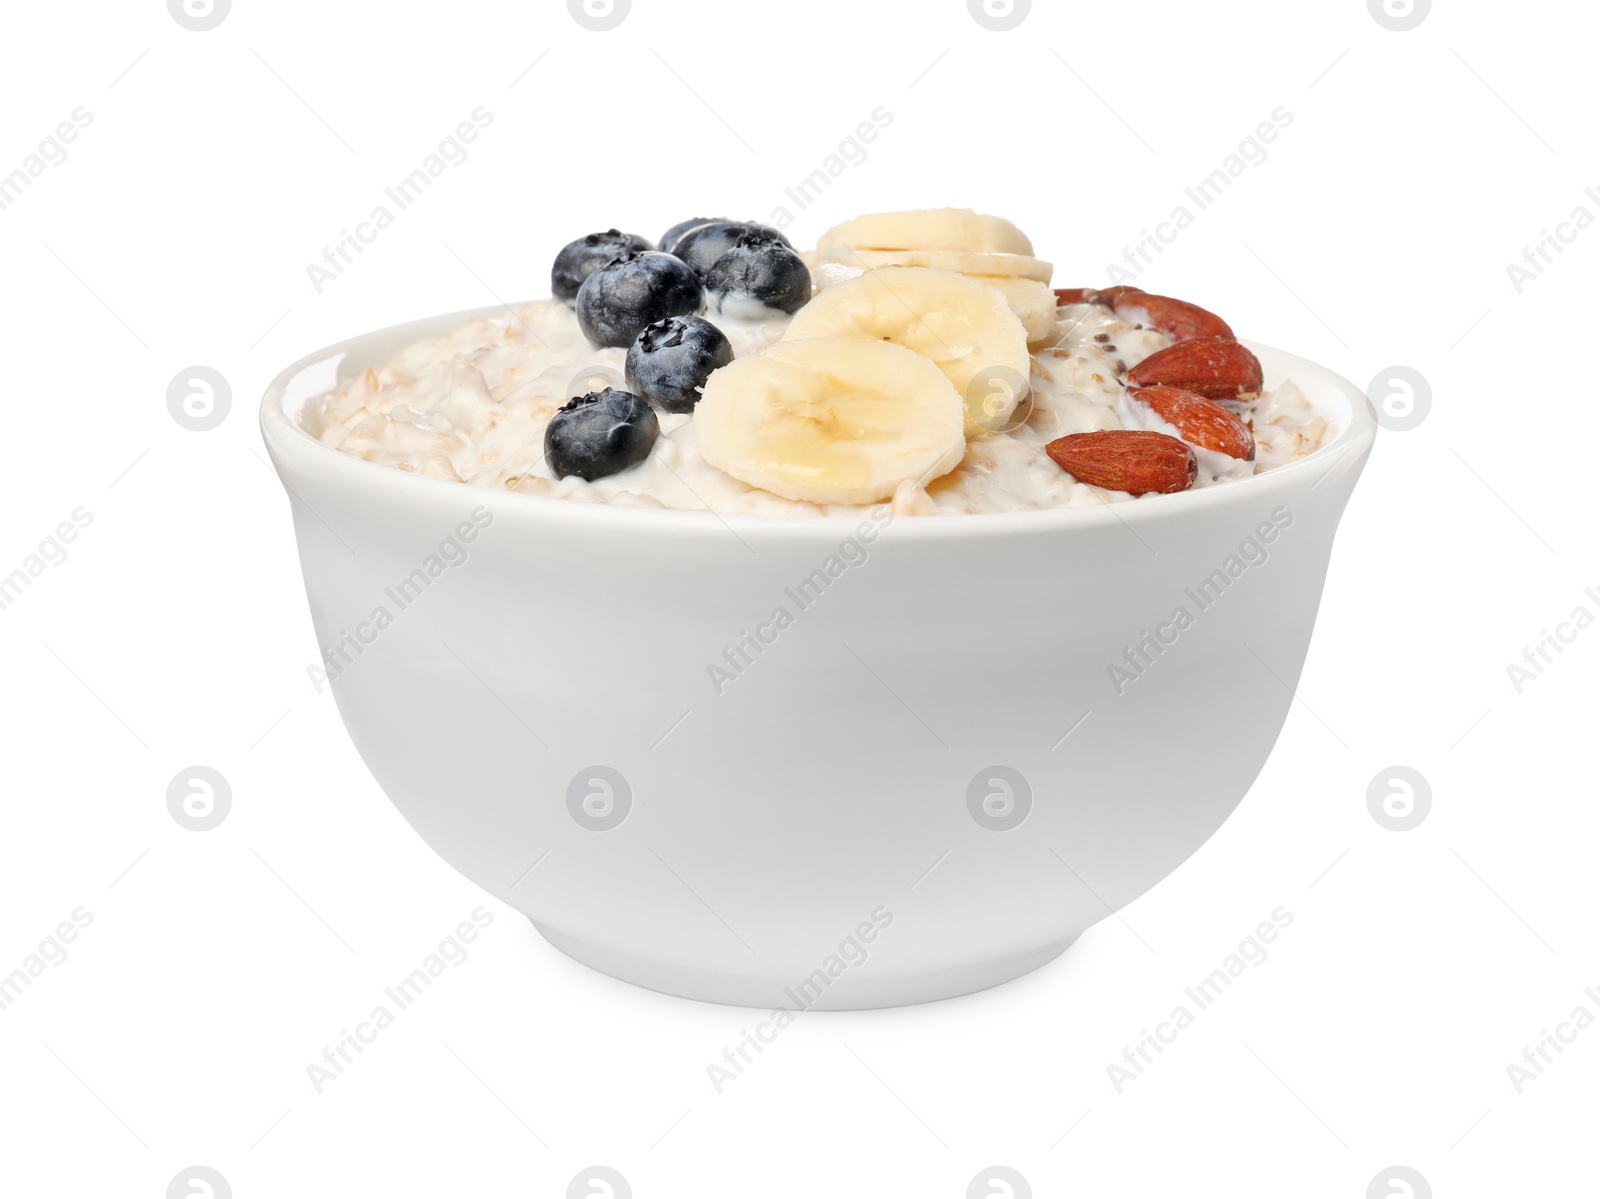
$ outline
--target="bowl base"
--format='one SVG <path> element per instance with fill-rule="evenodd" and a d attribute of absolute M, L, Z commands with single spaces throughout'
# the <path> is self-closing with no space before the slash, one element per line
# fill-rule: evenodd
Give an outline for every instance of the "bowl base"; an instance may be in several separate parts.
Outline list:
<path fill-rule="evenodd" d="M 767 1010 L 812 1011 L 848 1011 L 903 1006 L 951 998 L 985 990 L 1032 972 L 1058 957 L 1076 941 L 1075 936 L 1017 956 L 885 979 L 857 978 L 852 970 L 818 990 L 807 990 L 800 984 L 786 984 L 752 975 L 729 975 L 621 953 L 559 933 L 534 921 L 534 927 L 551 945 L 574 960 L 605 975 L 655 992 L 699 1001 Z"/>

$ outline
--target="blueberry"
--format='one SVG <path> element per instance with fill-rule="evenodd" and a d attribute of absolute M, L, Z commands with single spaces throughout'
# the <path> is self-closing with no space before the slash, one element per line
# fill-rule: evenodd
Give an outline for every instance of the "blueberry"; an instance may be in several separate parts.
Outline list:
<path fill-rule="evenodd" d="M 664 252 L 676 254 L 675 246 L 681 237 L 690 230 L 702 225 L 717 223 L 728 223 L 728 218 L 711 218 L 697 217 L 674 225 L 663 234 L 659 242 L 659 249 Z"/>
<path fill-rule="evenodd" d="M 659 434 L 659 421 L 653 409 L 640 396 L 608 388 L 571 399 L 553 415 L 546 429 L 544 442 L 546 459 L 557 479 L 574 475 L 590 481 L 623 471 L 647 458 Z"/>
<path fill-rule="evenodd" d="M 628 347 L 646 326 L 665 317 L 697 313 L 704 305 L 704 294 L 697 275 L 682 261 L 666 253 L 630 251 L 596 268 L 583 283 L 576 297 L 576 316 L 586 337 L 597 346 Z"/>
<path fill-rule="evenodd" d="M 810 272 L 798 254 L 784 243 L 762 234 L 744 234 L 705 274 L 705 287 L 718 311 L 733 315 L 760 316 L 762 308 L 779 310 L 792 315 L 811 298 L 812 286 Z"/>
<path fill-rule="evenodd" d="M 706 380 L 712 372 L 733 360 L 733 349 L 727 337 L 711 322 L 697 316 L 676 316 L 651 324 L 636 339 L 626 355 L 627 386 L 665 412 L 688 413 L 694 409 Z"/>
<path fill-rule="evenodd" d="M 634 234 L 624 234 L 614 228 L 603 232 L 590 234 L 567 245 L 559 252 L 552 267 L 551 280 L 552 295 L 559 300 L 571 303 L 585 278 L 594 270 L 624 252 L 651 250 L 655 248 L 645 239 Z"/>
<path fill-rule="evenodd" d="M 786 246 L 791 245 L 781 232 L 768 226 L 749 222 L 724 221 L 709 222 L 689 229 L 679 237 L 672 252 L 691 266 L 702 278 L 721 256 L 731 250 L 740 237 L 749 233 L 758 233 L 774 239 Z"/>

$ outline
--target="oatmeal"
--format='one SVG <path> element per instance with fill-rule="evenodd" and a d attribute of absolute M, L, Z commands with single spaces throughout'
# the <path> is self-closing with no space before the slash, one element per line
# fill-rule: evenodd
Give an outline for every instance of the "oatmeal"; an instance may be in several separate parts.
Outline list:
<path fill-rule="evenodd" d="M 594 503 L 759 515 L 855 514 L 886 501 L 898 515 L 1017 512 L 1126 499 L 1133 494 L 1223 485 L 1306 456 L 1328 439 L 1329 425 L 1291 380 L 1262 390 L 1258 365 L 1221 321 L 1204 310 L 1126 288 L 1036 295 L 1049 266 L 1028 256 L 1020 234 L 961 226 L 957 240 L 986 249 L 931 244 L 899 255 L 894 247 L 821 244 L 810 257 L 820 288 L 810 300 L 812 272 L 775 230 L 708 221 L 675 235 L 681 257 L 636 247 L 616 230 L 558 260 L 563 290 L 573 291 L 574 263 L 590 268 L 572 302 L 538 300 L 407 347 L 388 363 L 308 403 L 301 421 L 324 445 L 374 463 L 466 485 Z M 1146 479 L 1131 431 L 1158 438 L 1177 474 Z M 919 235 L 938 243 L 947 226 L 926 222 Z"/>

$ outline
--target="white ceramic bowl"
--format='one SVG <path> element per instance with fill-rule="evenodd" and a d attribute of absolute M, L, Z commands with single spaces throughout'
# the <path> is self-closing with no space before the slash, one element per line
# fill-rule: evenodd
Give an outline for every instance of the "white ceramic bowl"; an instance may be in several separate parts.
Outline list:
<path fill-rule="evenodd" d="M 317 638 L 349 659 L 332 685 L 340 713 L 367 766 L 407 820 L 450 865 L 526 915 L 556 948 L 609 975 L 678 996 L 768 1008 L 857 1009 L 932 1000 L 990 987 L 1051 961 L 1089 927 L 1153 886 L 1206 841 L 1247 792 L 1279 734 L 1308 648 L 1337 523 L 1373 443 L 1374 421 L 1359 389 L 1308 361 L 1256 345 L 1270 385 L 1290 374 L 1341 431 L 1318 453 L 1259 477 L 1189 493 L 1029 514 L 898 519 L 863 535 L 858 520 L 737 517 L 611 507 L 464 487 L 371 464 L 323 447 L 295 423 L 302 401 L 477 313 L 455 313 L 359 337 L 310 356 L 275 379 L 262 404 L 262 433 L 288 491 Z M 724 655 L 744 634 L 771 639 L 744 665 Z M 1147 631 L 1171 643 L 1130 655 Z M 728 671 L 718 694 L 709 666 Z"/>

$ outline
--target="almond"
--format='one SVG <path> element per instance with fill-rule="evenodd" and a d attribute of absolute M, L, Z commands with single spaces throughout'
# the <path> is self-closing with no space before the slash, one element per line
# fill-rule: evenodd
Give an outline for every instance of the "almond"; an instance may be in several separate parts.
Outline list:
<path fill-rule="evenodd" d="M 1059 466 L 1084 484 L 1137 495 L 1186 491 L 1197 478 L 1198 464 L 1191 448 L 1180 440 L 1159 432 L 1136 430 L 1113 430 L 1068 435 L 1051 442 L 1044 448 Z"/>
<path fill-rule="evenodd" d="M 1256 444 L 1250 430 L 1238 416 L 1211 400 L 1186 390 L 1168 385 L 1129 389 L 1129 398 L 1146 404 L 1159 416 L 1177 429 L 1184 440 L 1194 445 L 1245 461 L 1254 461 L 1256 454 Z"/>
<path fill-rule="evenodd" d="M 1142 289 L 1129 285 L 1117 285 L 1111 287 L 1086 291 L 1086 295 L 1093 301 L 1112 308 L 1125 297 L 1145 294 Z"/>
<path fill-rule="evenodd" d="M 1179 299 L 1123 289 L 1120 295 L 1108 301 L 1119 317 L 1160 330 L 1179 342 L 1202 338 L 1212 338 L 1231 341 L 1235 339 L 1232 330 L 1220 317 L 1196 305 Z"/>
<path fill-rule="evenodd" d="M 1177 343 L 1143 359 L 1127 373 L 1130 384 L 1140 387 L 1164 385 L 1180 388 L 1212 400 L 1240 401 L 1253 399 L 1260 394 L 1263 382 L 1262 365 L 1250 350 L 1236 342 L 1218 339 L 1195 339 Z"/>

